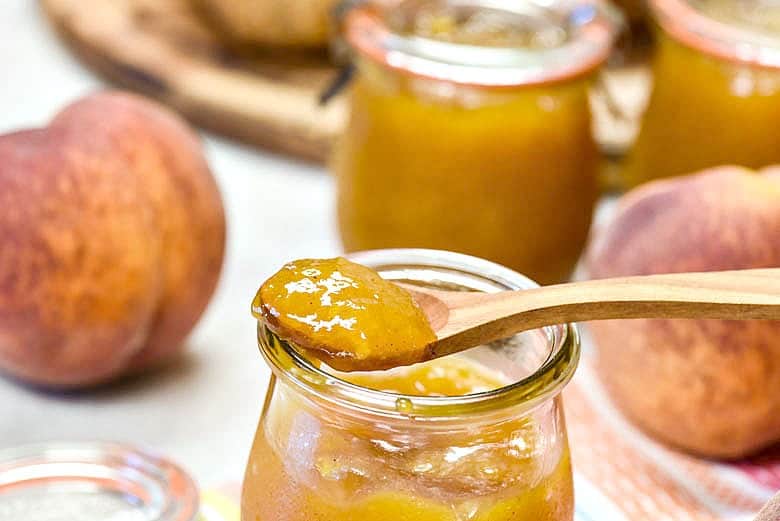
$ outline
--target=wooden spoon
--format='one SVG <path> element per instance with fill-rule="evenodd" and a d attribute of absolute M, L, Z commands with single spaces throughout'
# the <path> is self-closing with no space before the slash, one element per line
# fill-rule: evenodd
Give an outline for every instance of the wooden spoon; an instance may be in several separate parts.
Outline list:
<path fill-rule="evenodd" d="M 406 284 L 399 284 L 409 291 L 427 316 L 437 338 L 420 357 L 421 361 L 443 356 L 531 329 L 563 323 L 607 319 L 664 318 L 754 319 L 780 320 L 780 268 L 731 271 L 654 275 L 584 281 L 525 290 L 489 293 L 434 290 Z"/>
<path fill-rule="evenodd" d="M 766 504 L 758 514 L 754 521 L 776 521 L 780 520 L 780 493 L 778 493 Z"/>

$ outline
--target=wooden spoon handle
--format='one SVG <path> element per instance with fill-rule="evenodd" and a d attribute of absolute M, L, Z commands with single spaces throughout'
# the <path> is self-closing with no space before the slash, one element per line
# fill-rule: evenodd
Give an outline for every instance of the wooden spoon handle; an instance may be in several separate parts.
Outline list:
<path fill-rule="evenodd" d="M 560 285 L 515 295 L 516 301 L 526 300 L 527 310 L 557 308 L 571 321 L 627 318 L 661 318 L 780 319 L 780 269 L 763 269 L 735 271 L 654 275 L 590 281 Z"/>
<path fill-rule="evenodd" d="M 448 339 L 437 350 L 438 356 L 457 350 L 457 343 L 470 342 L 469 337 L 475 334 L 484 340 L 503 338 L 521 331 L 561 323 L 610 319 L 665 318 L 756 319 L 780 319 L 780 268 L 766 269 L 640 276 L 578 282 L 522 291 L 489 294 L 483 293 L 463 293 L 453 303 L 446 325 L 438 332 L 439 339 Z M 472 327 L 482 322 L 484 326 L 477 328 Z"/>
<path fill-rule="evenodd" d="M 578 282 L 523 291 L 488 295 L 485 304 L 500 317 L 544 311 L 546 324 L 590 320 L 644 318 L 780 319 L 780 268 L 749 270 L 640 276 Z"/>
<path fill-rule="evenodd" d="M 763 507 L 756 517 L 754 521 L 776 521 L 780 520 L 780 493 L 778 493 Z"/>

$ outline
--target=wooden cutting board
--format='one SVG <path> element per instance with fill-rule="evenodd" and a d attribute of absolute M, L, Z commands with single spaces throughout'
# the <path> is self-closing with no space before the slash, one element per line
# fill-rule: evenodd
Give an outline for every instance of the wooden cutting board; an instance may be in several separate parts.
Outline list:
<path fill-rule="evenodd" d="M 95 70 L 117 84 L 156 98 L 178 110 L 195 123 L 203 127 L 247 142 L 306 159 L 320 161 L 326 157 L 332 140 L 344 123 L 345 107 L 343 99 L 332 100 L 326 108 L 318 106 L 317 97 L 336 72 L 323 57 L 301 56 L 286 59 L 271 56 L 243 57 L 227 48 L 191 8 L 188 0 L 40 0 L 43 9 L 56 29 L 79 56 Z"/>
<path fill-rule="evenodd" d="M 345 97 L 333 99 L 326 107 L 318 106 L 317 97 L 337 73 L 324 56 L 280 55 L 243 55 L 228 48 L 191 7 L 191 0 L 40 0 L 43 9 L 57 31 L 84 62 L 114 83 L 158 99 L 176 109 L 199 126 L 252 144 L 311 161 L 324 162 L 334 139 L 343 126 L 346 114 Z M 619 155 L 634 136 L 637 118 L 645 102 L 649 75 L 643 66 L 611 70 L 606 76 L 605 83 L 612 94 L 612 104 L 597 90 L 592 99 L 597 138 L 610 156 Z M 615 104 L 619 106 L 626 117 L 616 116 Z"/>

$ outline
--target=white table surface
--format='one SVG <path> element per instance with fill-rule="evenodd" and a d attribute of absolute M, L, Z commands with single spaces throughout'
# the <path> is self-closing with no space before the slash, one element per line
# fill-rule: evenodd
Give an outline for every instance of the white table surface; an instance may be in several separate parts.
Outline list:
<path fill-rule="evenodd" d="M 228 220 L 228 247 L 221 281 L 210 307 L 189 339 L 187 356 L 166 371 L 93 393 L 66 397 L 34 391 L 0 378 L 0 448 L 48 440 L 110 440 L 129 441 L 158 450 L 184 465 L 203 487 L 241 478 L 255 428 L 269 374 L 260 357 L 254 340 L 254 323 L 248 307 L 257 285 L 288 259 L 306 256 L 331 256 L 340 250 L 333 219 L 333 185 L 324 170 L 244 147 L 205 133 L 206 152 L 222 192 Z M 104 86 L 103 82 L 82 66 L 52 34 L 35 0 L 0 0 L 0 133 L 43 124 L 65 104 Z"/>

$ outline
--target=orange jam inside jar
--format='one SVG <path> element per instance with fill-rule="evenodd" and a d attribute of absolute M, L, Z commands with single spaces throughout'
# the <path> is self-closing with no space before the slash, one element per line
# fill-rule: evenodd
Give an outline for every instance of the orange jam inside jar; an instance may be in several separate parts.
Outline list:
<path fill-rule="evenodd" d="M 708 167 L 727 164 L 756 168 L 780 162 L 780 9 L 780 4 L 772 0 L 651 0 L 650 4 L 660 27 L 657 50 L 653 60 L 654 86 L 638 137 L 624 167 L 624 181 L 629 188 L 652 179 L 686 174 Z"/>
<path fill-rule="evenodd" d="M 573 517 L 573 490 L 567 438 L 560 393 L 576 367 L 580 350 L 576 328 L 566 325 L 528 332 L 504 341 L 426 363 L 376 372 L 340 373 L 323 364 L 309 362 L 293 346 L 261 325 L 257 333 L 261 352 L 274 371 L 246 472 L 242 501 L 242 521 L 571 521 Z M 428 286 L 477 291 L 497 291 L 535 286 L 530 280 L 498 265 L 459 254 L 426 250 L 387 250 L 356 254 L 350 259 L 378 271 L 384 278 Z"/>
<path fill-rule="evenodd" d="M 346 251 L 396 247 L 426 247 L 462 252 L 486 258 L 526 274 L 542 283 L 558 282 L 570 276 L 587 236 L 597 192 L 598 151 L 592 134 L 588 95 L 589 83 L 609 53 L 615 30 L 615 22 L 604 6 L 581 1 L 515 2 L 408 0 L 387 12 L 370 4 L 353 9 L 347 16 L 344 30 L 356 56 L 357 76 L 352 86 L 350 118 L 332 157 L 332 169 L 337 177 L 339 226 Z"/>

